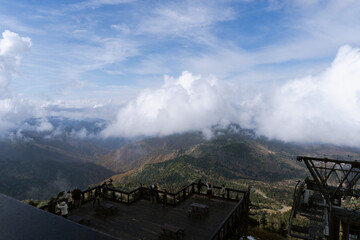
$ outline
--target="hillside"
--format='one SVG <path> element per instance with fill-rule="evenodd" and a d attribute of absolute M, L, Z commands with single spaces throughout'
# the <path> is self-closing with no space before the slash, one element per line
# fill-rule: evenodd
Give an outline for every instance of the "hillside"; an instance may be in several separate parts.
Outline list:
<path fill-rule="evenodd" d="M 297 155 L 321 156 L 325 156 L 342 159 L 351 156 L 355 157 L 360 155 L 360 149 L 330 145 L 312 144 L 310 145 L 281 142 L 257 136 L 250 130 L 241 129 L 238 125 L 231 125 L 229 128 L 215 131 L 214 137 L 210 140 L 205 140 L 200 132 L 193 132 L 181 134 L 177 134 L 164 137 L 150 138 L 124 145 L 100 158 L 97 163 L 111 170 L 128 174 L 148 164 L 152 164 L 169 161 L 185 155 L 196 158 L 204 158 L 211 162 L 216 161 L 218 165 L 223 165 L 223 168 L 229 168 L 228 165 L 231 165 L 232 171 L 237 177 L 246 179 L 271 180 L 277 180 L 287 176 L 297 177 L 290 171 L 302 169 L 304 166 L 295 161 Z M 265 171 L 263 176 L 261 171 Z"/>
<path fill-rule="evenodd" d="M 163 162 L 175 158 L 185 148 L 187 148 L 204 141 L 203 137 L 197 133 L 186 133 L 182 134 L 176 134 L 164 137 L 150 138 L 125 145 L 116 150 L 110 152 L 100 159 L 97 163 L 111 170 L 119 172 L 126 172 L 137 168 L 148 163 L 152 163 Z"/>
<path fill-rule="evenodd" d="M 0 159 L 0 192 L 18 199 L 27 199 L 29 198 L 42 200 L 43 199 L 48 199 L 61 191 L 71 190 L 77 187 L 77 188 L 84 189 L 91 183 L 98 182 L 115 174 L 113 172 L 90 162 L 67 162 L 57 161 L 35 160 L 31 161 L 23 160 L 4 160 Z"/>
<path fill-rule="evenodd" d="M 99 164 L 123 173 L 112 176 L 117 186 L 128 190 L 141 185 L 159 184 L 161 188 L 165 188 L 169 190 L 174 190 L 188 183 L 199 179 L 208 180 L 217 185 L 224 184 L 228 186 L 245 188 L 250 184 L 258 189 L 252 196 L 254 202 L 266 208 L 281 209 L 283 204 L 287 206 L 291 203 L 291 196 L 297 180 L 304 178 L 306 171 L 305 166 L 295 160 L 297 155 L 322 156 L 326 153 L 328 157 L 337 158 L 344 158 L 350 155 L 355 157 L 360 155 L 358 149 L 327 145 L 302 145 L 270 140 L 263 137 L 258 137 L 251 131 L 238 128 L 237 131 L 223 130 L 218 130 L 214 138 L 210 140 L 204 140 L 200 133 L 196 132 L 170 136 L 162 138 L 151 138 L 122 146 L 117 150 L 110 153 L 98 161 Z"/>
<path fill-rule="evenodd" d="M 185 184 L 189 182 L 198 180 L 199 178 L 208 179 L 219 184 L 223 181 L 237 180 L 238 179 L 263 181 L 265 182 L 278 181 L 304 175 L 304 169 L 291 161 L 288 162 L 279 158 L 273 153 L 259 150 L 259 146 L 248 143 L 229 141 L 215 141 L 206 143 L 197 144 L 181 151 L 175 151 L 174 157 L 166 161 L 149 164 L 144 164 L 143 166 L 126 173 L 117 175 L 113 177 L 116 182 L 127 185 L 156 182 L 162 185 L 173 186 L 175 189 L 180 184 Z"/>
<path fill-rule="evenodd" d="M 102 129 L 104 121 L 98 120 L 80 121 L 63 118 L 49 117 L 45 121 L 49 125 L 46 130 L 40 131 L 38 129 L 45 120 L 33 118 L 24 122 L 21 131 L 14 131 L 11 139 L 2 139 L 0 142 L 0 192 L 18 199 L 32 198 L 35 199 L 47 199 L 61 191 L 71 190 L 76 187 L 85 188 L 89 185 L 103 180 L 116 173 L 99 165 L 95 164 L 99 156 L 103 156 L 109 150 L 120 146 L 125 143 L 123 139 L 98 139 L 92 136 Z M 90 136 L 81 138 L 74 133 L 85 132 Z"/>
<path fill-rule="evenodd" d="M 0 147 L 0 192 L 18 199 L 32 198 L 37 199 L 46 199 L 60 191 L 69 190 L 76 187 L 85 188 L 90 184 L 100 181 L 114 174 L 114 172 L 91 162 L 95 156 L 91 156 L 91 149 L 95 148 L 90 146 L 87 155 L 79 153 L 75 155 L 60 146 L 56 147 L 49 144 L 47 145 L 31 142 L 19 142 L 1 142 Z"/>

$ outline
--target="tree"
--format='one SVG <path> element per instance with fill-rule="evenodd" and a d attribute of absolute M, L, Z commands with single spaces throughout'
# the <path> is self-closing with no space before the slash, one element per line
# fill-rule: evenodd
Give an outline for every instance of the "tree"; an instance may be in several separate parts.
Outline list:
<path fill-rule="evenodd" d="M 280 234 L 285 237 L 286 237 L 287 233 L 287 230 L 286 225 L 284 221 L 281 221 L 278 231 L 279 233 Z"/>
<path fill-rule="evenodd" d="M 268 222 L 266 218 L 266 213 L 263 213 L 260 220 L 260 224 L 261 224 L 263 228 L 265 228 Z"/>
<path fill-rule="evenodd" d="M 59 199 L 63 197 L 64 193 L 64 191 L 60 191 L 62 192 L 59 192 L 56 198 L 57 199 Z"/>
<path fill-rule="evenodd" d="M 32 206 L 37 207 L 39 203 L 38 201 L 31 200 L 27 203 Z"/>

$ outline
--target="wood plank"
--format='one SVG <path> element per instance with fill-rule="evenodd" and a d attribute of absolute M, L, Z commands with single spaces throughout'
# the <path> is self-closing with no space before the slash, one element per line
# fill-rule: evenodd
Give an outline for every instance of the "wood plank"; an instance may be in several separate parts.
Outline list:
<path fill-rule="evenodd" d="M 162 231 L 161 227 L 165 224 L 170 224 L 184 230 L 184 240 L 191 239 L 208 239 L 214 231 L 235 206 L 237 202 L 229 201 L 225 201 L 223 205 L 221 200 L 213 199 L 211 201 L 201 196 L 195 195 L 175 207 L 164 207 L 160 204 L 151 204 L 150 201 L 142 199 L 133 204 L 129 205 L 104 200 L 101 204 L 109 203 L 117 207 L 118 211 L 117 214 L 110 215 L 105 218 L 97 216 L 92 204 L 88 203 L 77 209 L 73 210 L 72 214 L 88 217 L 92 219 L 90 227 L 109 234 L 120 239 L 158 239 Z M 195 218 L 188 215 L 188 210 L 194 202 L 207 205 L 211 210 L 204 218 Z"/>

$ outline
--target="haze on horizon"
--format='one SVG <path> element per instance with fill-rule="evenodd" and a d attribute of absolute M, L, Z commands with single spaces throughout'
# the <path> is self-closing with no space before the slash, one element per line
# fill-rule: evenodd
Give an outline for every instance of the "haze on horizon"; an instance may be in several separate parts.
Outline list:
<path fill-rule="evenodd" d="M 303 0 L 283 1 L 272 0 L 264 1 L 241 0 L 217 1 L 163 1 L 107 0 L 31 2 L 18 0 L 12 1 L 0 0 L 0 94 L 0 134 L 5 137 L 9 130 L 18 128 L 20 121 L 30 117 L 38 117 L 43 119 L 36 131 L 45 131 L 53 128 L 46 120 L 45 116 L 60 116 L 78 119 L 95 117 L 111 120 L 112 124 L 102 132 L 101 136 L 133 137 L 138 135 L 159 136 L 201 129 L 206 134 L 213 125 L 226 126 L 231 123 L 238 123 L 241 127 L 254 129 L 256 133 L 274 139 L 296 142 L 313 142 L 352 146 L 360 146 L 360 35 L 358 31 L 360 4 L 357 0 L 337 1 Z"/>

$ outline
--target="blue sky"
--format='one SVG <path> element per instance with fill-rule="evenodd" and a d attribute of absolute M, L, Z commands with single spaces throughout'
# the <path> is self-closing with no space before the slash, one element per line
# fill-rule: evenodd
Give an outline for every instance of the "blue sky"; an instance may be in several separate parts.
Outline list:
<path fill-rule="evenodd" d="M 320 16 L 322 8 L 332 4 L 315 3 L 300 1 L 291 3 L 270 1 L 108 1 L 1 1 L 1 30 L 7 29 L 32 40 L 31 50 L 23 56 L 22 64 L 19 68 L 20 76 L 13 80 L 14 89 L 32 98 L 41 98 L 44 94 L 61 99 L 75 99 L 80 95 L 85 98 L 101 98 L 109 96 L 126 100 L 128 93 L 121 97 L 124 91 L 136 92 L 143 88 L 161 86 L 164 74 L 179 76 L 184 69 L 197 74 L 214 74 L 219 77 L 236 81 L 252 81 L 246 75 L 254 71 L 268 71 L 273 72 L 273 68 L 298 65 L 300 72 L 278 77 L 282 79 L 301 75 L 303 66 L 310 62 L 329 63 L 342 44 L 353 44 L 348 40 L 322 44 L 316 42 L 327 36 L 317 36 L 316 29 L 311 10 Z M 317 71 L 316 67 L 305 66 L 307 71 Z M 332 34 L 331 30 L 323 29 L 326 34 Z M 101 88 L 101 93 L 93 94 Z M 266 81 L 265 77 L 257 81 Z M 314 51 L 320 44 L 321 48 Z"/>
<path fill-rule="evenodd" d="M 119 118 L 134 119 L 152 115 L 145 124 L 149 127 L 163 125 L 163 121 L 178 119 L 178 113 L 168 109 L 173 107 L 185 110 L 189 108 L 198 112 L 198 107 L 194 107 L 192 98 L 183 99 L 186 103 L 183 108 L 172 104 L 179 95 L 163 97 L 171 91 L 167 79 L 176 87 L 181 82 L 203 81 L 210 90 L 216 86 L 216 92 L 224 98 L 219 99 L 231 110 L 221 114 L 228 117 L 214 119 L 203 125 L 191 120 L 188 125 L 203 128 L 217 123 L 238 122 L 245 126 L 259 129 L 259 133 L 286 140 L 294 140 L 268 133 L 269 126 L 259 126 L 263 121 L 259 119 L 263 108 L 265 96 L 271 95 L 270 89 L 275 92 L 298 79 L 318 78 L 332 66 L 341 47 L 346 45 L 356 52 L 360 44 L 360 3 L 354 0 L 336 1 L 304 0 L 280 1 L 275 0 L 169 1 L 109 0 L 67 1 L 0 1 L 0 32 L 9 31 L 18 35 L 18 40 L 30 38 L 31 44 L 15 54 L 21 61 L 13 61 L 5 89 L 7 93 L 2 98 L 11 102 L 10 107 L 30 109 L 22 103 L 30 104 L 35 109 L 16 116 L 20 119 L 25 116 L 64 115 L 76 118 L 85 117 L 104 117 L 120 124 Z M 137 134 L 167 134 L 184 125 L 180 122 L 165 131 L 156 127 L 154 132 L 141 131 Z M 185 88 L 190 97 L 199 91 L 203 97 L 195 99 L 205 102 L 210 91 L 203 91 L 204 88 Z M 199 117 L 202 122 L 220 111 L 204 104 L 201 109 L 211 109 Z M 152 93 L 163 94 L 155 100 L 153 105 L 141 106 L 141 99 L 155 98 Z M 12 111 L 6 110 L 2 116 L 3 123 L 13 115 Z M 128 135 L 130 130 L 120 130 L 118 126 L 111 130 Z M 53 110 L 60 106 L 66 109 L 60 113 Z M 5 56 L 2 61 L 3 69 L 7 66 Z M 129 124 L 128 128 L 137 128 L 137 121 L 135 125 Z M 73 108 L 84 109 L 75 114 Z M 160 118 L 162 110 L 166 112 L 165 117 Z M 186 126 L 182 131 L 194 129 Z M 179 81 L 182 76 L 189 80 Z M 216 79 L 217 84 L 213 84 L 211 79 Z M 224 109 L 224 105 L 219 104 L 219 109 Z M 205 103 L 218 105 L 211 101 Z M 67 113 L 66 108 L 73 109 Z"/>

